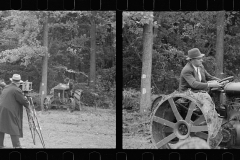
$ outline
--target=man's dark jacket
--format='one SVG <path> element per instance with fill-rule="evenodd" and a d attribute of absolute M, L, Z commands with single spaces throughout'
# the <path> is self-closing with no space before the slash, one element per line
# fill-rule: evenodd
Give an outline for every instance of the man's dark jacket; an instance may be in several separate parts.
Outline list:
<path fill-rule="evenodd" d="M 28 101 L 23 94 L 20 88 L 18 88 L 15 84 L 11 84 L 6 86 L 5 86 L 0 97 L 0 132 L 6 133 L 12 135 L 18 135 L 19 137 L 23 137 L 23 122 L 22 124 L 23 118 L 23 106 L 26 107 L 28 107 L 29 106 Z"/>
<path fill-rule="evenodd" d="M 185 91 L 190 88 L 190 89 L 194 91 L 199 90 L 207 90 L 208 86 L 207 81 L 214 80 L 219 80 L 218 78 L 210 75 L 205 69 L 203 65 L 198 68 L 200 68 L 201 78 L 201 82 L 199 79 L 198 75 L 193 66 L 190 62 L 188 63 L 187 63 L 183 69 L 182 69 L 180 77 L 179 90 L 180 92 Z"/>

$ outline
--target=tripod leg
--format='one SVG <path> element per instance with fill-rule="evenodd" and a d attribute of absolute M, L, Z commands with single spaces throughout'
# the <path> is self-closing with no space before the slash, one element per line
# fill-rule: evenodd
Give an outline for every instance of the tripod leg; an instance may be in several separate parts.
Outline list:
<path fill-rule="evenodd" d="M 41 131 L 40 129 L 39 131 L 37 131 L 38 134 L 43 147 L 44 148 L 45 148 L 45 144 L 43 138 Z"/>
<path fill-rule="evenodd" d="M 33 104 L 32 97 L 30 97 L 30 101 L 32 108 L 33 114 L 33 118 L 34 128 L 36 132 L 37 130 L 37 134 L 38 134 L 43 147 L 44 149 L 45 147 L 45 145 L 41 131 L 41 128 L 37 118 L 35 109 Z M 35 133 L 34 136 L 35 138 Z"/>
<path fill-rule="evenodd" d="M 28 118 L 29 126 L 29 127 L 32 137 L 34 145 L 35 145 L 35 136 L 34 132 L 33 121 L 31 117 L 29 115 L 28 111 L 26 110 Z"/>
<path fill-rule="evenodd" d="M 44 143 L 43 137 L 41 131 L 38 121 L 36 120 L 36 124 L 35 124 L 35 122 L 34 123 L 35 128 L 44 149 L 45 148 L 45 143 Z M 36 124 L 37 124 L 37 125 Z"/>

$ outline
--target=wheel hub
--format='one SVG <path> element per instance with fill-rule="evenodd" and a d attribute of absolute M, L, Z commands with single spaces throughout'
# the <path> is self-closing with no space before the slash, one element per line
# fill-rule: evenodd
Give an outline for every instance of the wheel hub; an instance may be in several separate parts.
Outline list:
<path fill-rule="evenodd" d="M 186 121 L 182 120 L 181 120 L 177 122 L 174 128 L 174 132 L 176 136 L 180 139 L 185 139 L 189 136 L 190 132 L 190 126 Z"/>
<path fill-rule="evenodd" d="M 181 135 L 186 135 L 188 133 L 188 129 L 186 125 L 184 124 L 180 124 L 178 129 Z"/>

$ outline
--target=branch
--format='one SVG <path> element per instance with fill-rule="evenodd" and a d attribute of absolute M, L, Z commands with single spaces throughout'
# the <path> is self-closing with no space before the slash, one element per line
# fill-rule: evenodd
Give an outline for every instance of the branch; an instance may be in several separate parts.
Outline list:
<path fill-rule="evenodd" d="M 78 71 L 75 71 L 71 69 L 67 69 L 67 67 L 65 66 L 60 65 L 58 66 L 54 66 L 54 68 L 61 69 L 65 70 L 65 71 L 74 73 L 79 74 L 81 74 L 88 78 L 88 75 L 86 73 Z"/>
<path fill-rule="evenodd" d="M 136 44 L 136 42 L 139 38 L 143 38 L 142 37 L 138 37 L 131 43 L 130 43 L 126 49 L 128 49 L 134 45 L 135 42 Z M 140 61 L 142 62 L 142 59 L 138 51 L 135 50 L 137 49 L 133 47 L 136 52 L 137 55 Z M 129 42 L 129 40 L 127 39 L 128 44 Z"/>

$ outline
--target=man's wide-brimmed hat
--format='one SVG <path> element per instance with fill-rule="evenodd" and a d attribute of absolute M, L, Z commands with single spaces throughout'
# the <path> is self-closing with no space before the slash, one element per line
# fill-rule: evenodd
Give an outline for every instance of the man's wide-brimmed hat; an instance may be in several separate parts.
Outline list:
<path fill-rule="evenodd" d="M 188 51 L 188 55 L 186 59 L 188 60 L 196 58 L 200 58 L 206 55 L 204 54 L 202 54 L 198 48 L 194 48 Z"/>
<path fill-rule="evenodd" d="M 18 74 L 13 74 L 12 78 L 10 78 L 11 81 L 22 82 L 24 81 L 21 80 L 21 76 Z"/>

